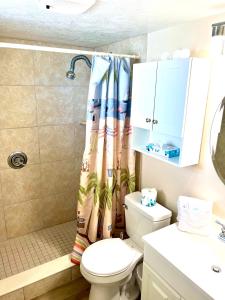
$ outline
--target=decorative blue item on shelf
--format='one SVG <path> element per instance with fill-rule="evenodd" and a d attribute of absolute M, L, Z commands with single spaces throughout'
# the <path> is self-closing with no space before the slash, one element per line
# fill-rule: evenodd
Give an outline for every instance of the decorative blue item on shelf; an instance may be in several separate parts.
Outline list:
<path fill-rule="evenodd" d="M 176 157 L 180 155 L 180 149 L 178 147 L 166 144 L 160 145 L 159 143 L 153 144 L 155 143 L 150 143 L 146 146 L 146 150 L 162 156 L 168 158 Z"/>
<path fill-rule="evenodd" d="M 154 145 L 155 144 L 151 143 L 147 145 L 146 148 L 147 151 L 154 151 Z"/>

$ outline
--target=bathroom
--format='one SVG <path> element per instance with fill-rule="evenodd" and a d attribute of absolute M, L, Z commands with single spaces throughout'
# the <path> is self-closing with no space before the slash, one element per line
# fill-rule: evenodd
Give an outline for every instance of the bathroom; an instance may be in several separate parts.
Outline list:
<path fill-rule="evenodd" d="M 80 271 L 80 267 L 70 261 L 71 254 L 76 234 L 78 193 L 80 185 L 80 172 L 82 159 L 85 148 L 86 117 L 91 69 L 82 58 L 75 63 L 75 80 L 67 79 L 66 72 L 70 69 L 71 59 L 77 55 L 84 55 L 92 62 L 94 55 L 118 55 L 132 58 L 135 63 L 147 63 L 169 58 L 179 49 L 190 49 L 190 56 L 206 59 L 215 64 L 220 57 L 223 37 L 212 37 L 212 25 L 225 21 L 225 2 L 221 0 L 209 1 L 172 1 L 166 5 L 164 1 L 116 1 L 83 1 L 92 3 L 91 7 L 81 12 L 73 12 L 66 10 L 66 0 L 53 1 L 25 0 L 21 1 L 9 0 L 0 4 L 0 254 L 0 300 L 45 299 L 88 299 L 90 291 L 90 281 L 84 279 Z M 217 80 L 212 80 L 208 84 L 206 108 L 201 133 L 199 162 L 185 167 L 178 167 L 139 151 L 136 152 L 136 191 L 153 186 L 157 191 L 157 202 L 172 212 L 171 223 L 177 222 L 177 199 L 182 195 L 207 200 L 213 200 L 213 213 L 225 224 L 224 184 L 215 171 L 210 152 L 210 133 L 215 112 L 224 95 L 223 83 Z M 142 299 L 183 299 L 187 300 L 216 299 L 225 299 L 223 296 L 217 297 L 197 281 L 202 292 L 201 297 L 189 294 L 189 282 L 178 283 L 177 273 L 172 274 L 165 266 L 167 274 L 155 272 L 176 292 L 166 297 L 148 297 L 148 291 L 142 292 Z M 11 168 L 8 163 L 8 156 L 17 151 L 22 151 L 28 156 L 26 165 L 18 169 Z M 225 261 L 217 257 L 210 265 L 218 265 L 222 270 L 215 279 L 214 290 L 218 290 L 223 277 L 223 262 L 225 271 Z M 159 265 L 164 271 L 164 262 L 157 256 L 152 256 Z M 59 9 L 46 9 L 46 5 L 54 6 L 54 2 L 60 5 Z M 219 241 L 217 255 L 225 244 Z M 199 271 L 200 278 L 209 280 L 204 273 Z M 199 246 L 207 256 L 208 250 Z M 221 81 L 218 69 L 215 74 Z M 174 243 L 174 248 L 179 249 L 180 245 Z M 181 262 L 186 260 L 186 256 L 181 258 Z M 220 234 L 220 225 L 216 229 Z M 190 254 L 192 252 L 190 239 Z M 150 251 L 147 245 L 145 251 Z"/>

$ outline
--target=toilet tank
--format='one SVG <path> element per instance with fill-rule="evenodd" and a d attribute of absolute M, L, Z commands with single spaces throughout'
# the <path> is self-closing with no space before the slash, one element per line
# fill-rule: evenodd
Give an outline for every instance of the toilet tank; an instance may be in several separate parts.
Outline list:
<path fill-rule="evenodd" d="M 170 224 L 171 216 L 172 215 L 171 211 L 161 205 L 157 203 L 152 207 L 146 207 L 141 204 L 141 192 L 135 192 L 125 196 L 125 207 L 126 229 L 127 233 L 131 239 L 135 242 L 137 246 L 142 249 L 144 248 L 144 243 L 142 240 L 142 236 L 156 230 L 166 226 Z"/>

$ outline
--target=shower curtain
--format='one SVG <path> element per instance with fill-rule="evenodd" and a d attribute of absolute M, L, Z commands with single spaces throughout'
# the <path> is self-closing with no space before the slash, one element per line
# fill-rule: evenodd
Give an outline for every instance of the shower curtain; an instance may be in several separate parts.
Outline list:
<path fill-rule="evenodd" d="M 135 191 L 135 159 L 134 152 L 130 147 L 131 133 L 130 118 L 131 100 L 130 96 L 131 84 L 131 64 L 130 60 L 126 58 L 104 57 L 95 56 L 92 60 L 92 67 L 88 99 L 86 131 L 86 140 L 85 149 L 82 162 L 77 213 L 77 233 L 71 259 L 75 264 L 79 264 L 84 250 L 92 243 L 98 240 L 118 236 L 122 233 L 125 234 L 124 198 L 126 194 Z"/>

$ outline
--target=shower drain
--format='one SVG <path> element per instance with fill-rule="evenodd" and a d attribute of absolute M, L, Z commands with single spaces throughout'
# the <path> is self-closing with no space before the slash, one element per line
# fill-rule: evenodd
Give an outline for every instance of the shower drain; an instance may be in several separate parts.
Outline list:
<path fill-rule="evenodd" d="M 27 156 L 24 152 L 20 151 L 16 151 L 18 152 L 14 152 L 9 155 L 8 160 L 8 164 L 11 168 L 18 169 L 23 168 L 27 163 Z"/>

